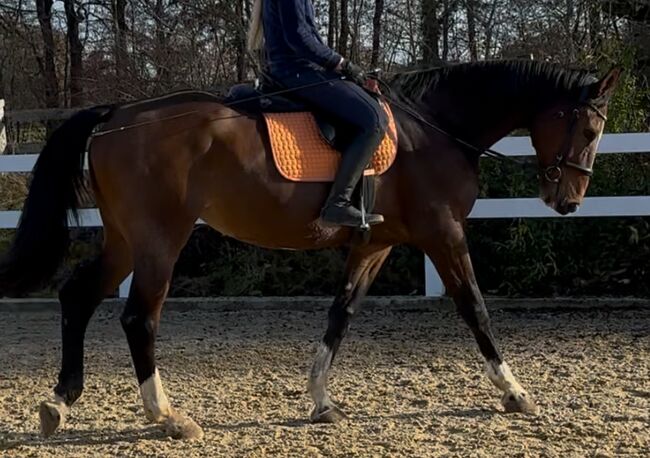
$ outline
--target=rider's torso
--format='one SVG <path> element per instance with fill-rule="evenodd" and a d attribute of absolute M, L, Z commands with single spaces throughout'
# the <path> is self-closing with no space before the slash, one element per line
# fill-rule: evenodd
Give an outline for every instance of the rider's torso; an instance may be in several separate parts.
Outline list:
<path fill-rule="evenodd" d="M 264 0 L 263 18 L 266 60 L 271 75 L 280 76 L 302 70 L 313 69 L 317 66 L 314 61 L 314 57 L 326 60 L 331 58 L 334 53 L 326 47 L 316 27 L 313 6 L 311 0 Z M 296 20 L 288 15 L 281 16 L 281 9 L 280 2 L 284 8 L 289 8 L 291 4 L 295 4 L 294 8 L 304 10 L 304 22 Z M 304 45 L 305 40 L 296 39 L 298 34 L 286 33 L 286 30 L 298 31 L 310 41 L 314 41 L 318 46 L 310 46 L 306 49 Z"/>

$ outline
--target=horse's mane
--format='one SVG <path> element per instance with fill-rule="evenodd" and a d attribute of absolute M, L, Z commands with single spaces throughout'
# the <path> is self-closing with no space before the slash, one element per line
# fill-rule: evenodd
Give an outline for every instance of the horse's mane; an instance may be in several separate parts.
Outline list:
<path fill-rule="evenodd" d="M 439 90 L 452 90 L 456 88 L 469 95 L 488 86 L 505 94 L 518 94 L 524 88 L 534 94 L 562 93 L 568 95 L 576 95 L 580 88 L 598 81 L 589 71 L 582 69 L 570 69 L 554 63 L 526 60 L 497 60 L 447 65 L 433 68 L 407 71 L 398 74 L 391 80 L 391 89 L 410 102 L 419 103 L 429 94 Z"/>

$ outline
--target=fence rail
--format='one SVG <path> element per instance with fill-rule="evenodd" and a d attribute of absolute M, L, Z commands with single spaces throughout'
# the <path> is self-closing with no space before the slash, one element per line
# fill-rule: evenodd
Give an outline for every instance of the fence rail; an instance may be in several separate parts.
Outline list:
<path fill-rule="evenodd" d="M 506 199 L 479 199 L 468 217 L 477 219 L 498 218 L 538 218 L 559 217 L 537 198 L 508 198 Z M 622 197 L 592 197 L 586 198 L 578 213 L 570 215 L 564 218 L 600 217 L 650 216 L 650 196 L 624 196 Z M 599 154 L 650 153 L 650 133 L 604 134 L 599 145 Z M 20 154 L 18 155 L 0 155 L 0 173 L 20 173 L 31 172 L 38 156 L 37 154 Z M 508 137 L 495 144 L 494 148 L 509 156 L 533 156 L 535 153 L 529 137 Z M 6 114 L 13 122 L 34 122 L 46 120 L 66 119 L 73 110 L 31 110 L 27 112 L 16 112 Z M 426 296 L 440 296 L 444 294 L 442 282 L 430 260 L 425 258 Z M 101 227 L 102 222 L 97 209 L 85 209 L 80 211 L 80 227 Z M 15 229 L 21 214 L 17 211 L 0 211 L 0 229 Z M 120 286 L 119 296 L 125 298 L 130 284 L 130 278 Z"/>

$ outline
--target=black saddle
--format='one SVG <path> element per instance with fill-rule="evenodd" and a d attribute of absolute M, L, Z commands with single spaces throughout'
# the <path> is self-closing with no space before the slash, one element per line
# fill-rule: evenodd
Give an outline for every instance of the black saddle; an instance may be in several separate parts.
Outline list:
<path fill-rule="evenodd" d="M 254 116 L 258 116 L 264 113 L 308 112 L 312 110 L 303 103 L 290 98 L 290 93 L 278 95 L 272 93 L 284 90 L 283 88 L 267 84 L 257 87 L 250 84 L 238 84 L 230 88 L 224 103 L 235 110 Z M 313 112 L 314 117 L 324 140 L 334 148 L 340 151 L 344 137 L 341 132 L 342 128 L 337 126 L 323 115 Z"/>

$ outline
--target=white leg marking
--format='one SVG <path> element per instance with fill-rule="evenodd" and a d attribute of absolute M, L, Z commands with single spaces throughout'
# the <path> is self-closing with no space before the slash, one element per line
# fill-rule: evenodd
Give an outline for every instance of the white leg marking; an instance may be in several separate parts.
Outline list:
<path fill-rule="evenodd" d="M 70 409 L 69 408 L 66 404 L 63 398 L 58 395 L 54 394 L 54 400 L 51 402 L 59 407 L 59 411 L 63 414 L 67 414 L 68 413 Z"/>
<path fill-rule="evenodd" d="M 139 386 L 144 405 L 146 418 L 153 422 L 161 422 L 171 415 L 171 410 L 168 399 L 165 394 L 162 385 L 158 370 L 156 367 L 154 374 Z"/>
<path fill-rule="evenodd" d="M 495 386 L 505 393 L 521 394 L 526 392 L 517 381 L 511 372 L 507 363 L 503 361 L 500 365 L 493 361 L 487 361 L 486 365 L 486 369 L 488 376 Z"/>
<path fill-rule="evenodd" d="M 316 410 L 319 411 L 326 407 L 330 407 L 332 403 L 327 392 L 327 379 L 328 371 L 330 367 L 332 359 L 332 351 L 322 341 L 319 345 L 314 362 L 311 369 L 309 378 L 308 389 L 316 406 Z"/>

